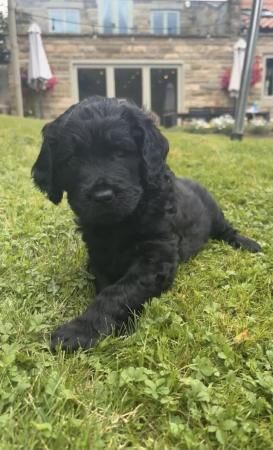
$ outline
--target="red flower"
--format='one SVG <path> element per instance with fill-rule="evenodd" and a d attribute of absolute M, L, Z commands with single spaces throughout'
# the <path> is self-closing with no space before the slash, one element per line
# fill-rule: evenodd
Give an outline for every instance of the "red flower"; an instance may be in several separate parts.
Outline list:
<path fill-rule="evenodd" d="M 50 90 L 54 88 L 56 85 L 58 81 L 57 80 L 56 76 L 53 76 L 51 79 L 47 80 L 46 85 L 46 90 Z"/>
<path fill-rule="evenodd" d="M 260 57 L 256 56 L 252 69 L 251 80 L 251 86 L 255 86 L 254 85 L 262 80 L 262 68 L 260 62 Z"/>
<path fill-rule="evenodd" d="M 22 87 L 26 90 L 30 89 L 31 90 L 35 90 L 38 92 L 43 91 L 47 91 L 51 90 L 55 87 L 58 82 L 57 77 L 53 74 L 52 78 L 48 80 L 39 80 L 31 86 L 28 83 L 28 73 L 26 68 L 21 68 L 21 79 Z"/>
<path fill-rule="evenodd" d="M 262 80 L 262 68 L 260 62 L 260 57 L 256 56 L 252 67 L 251 80 L 251 86 L 253 86 Z M 231 68 L 225 68 L 222 73 L 220 77 L 220 85 L 222 90 L 227 91 L 228 89 L 229 84 L 231 75 Z"/>
<path fill-rule="evenodd" d="M 220 78 L 220 85 L 222 90 L 228 90 L 229 83 L 231 74 L 231 68 L 225 68 Z"/>

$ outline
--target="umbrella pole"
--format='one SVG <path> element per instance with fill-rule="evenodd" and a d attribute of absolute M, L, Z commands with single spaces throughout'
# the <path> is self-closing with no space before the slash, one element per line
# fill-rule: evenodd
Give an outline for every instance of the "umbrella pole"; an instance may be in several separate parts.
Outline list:
<path fill-rule="evenodd" d="M 233 116 L 235 119 L 236 115 L 237 105 L 238 101 L 237 97 L 234 97 L 233 106 Z"/>
<path fill-rule="evenodd" d="M 42 95 L 42 91 L 39 91 L 38 96 L 38 102 L 39 108 L 38 106 L 39 112 L 39 118 L 42 119 L 43 119 L 43 106 Z"/>
<path fill-rule="evenodd" d="M 42 119 L 43 117 L 42 90 L 42 84 L 41 80 L 36 80 L 36 86 L 35 105 L 35 117 Z"/>
<path fill-rule="evenodd" d="M 248 95 L 251 77 L 251 71 L 253 63 L 255 51 L 256 44 L 258 36 L 259 27 L 259 23 L 262 5 L 262 0 L 253 0 L 250 27 L 249 29 L 247 45 L 243 68 L 241 83 L 237 105 L 235 119 L 235 123 L 233 131 L 230 139 L 237 140 L 242 140 L 243 136 L 244 119 L 245 115 L 247 99 Z"/>
<path fill-rule="evenodd" d="M 33 101 L 34 109 L 34 116 L 35 118 L 39 118 L 40 116 L 39 101 L 39 97 L 38 99 L 39 94 L 38 92 L 34 92 L 34 103 Z"/>

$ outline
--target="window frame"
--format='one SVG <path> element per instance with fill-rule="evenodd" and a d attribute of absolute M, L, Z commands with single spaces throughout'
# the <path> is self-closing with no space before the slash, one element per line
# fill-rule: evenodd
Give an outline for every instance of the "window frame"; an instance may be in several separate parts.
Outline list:
<path fill-rule="evenodd" d="M 181 30 L 181 11 L 176 9 L 154 9 L 150 11 L 150 29 L 152 34 L 158 36 L 177 36 L 180 34 Z M 156 33 L 155 31 L 154 18 L 155 13 L 162 13 L 163 15 L 163 32 L 161 33 Z M 168 14 L 171 13 L 175 13 L 176 15 L 176 33 L 169 33 L 168 30 Z"/>
<path fill-rule="evenodd" d="M 149 110 L 151 109 L 151 97 L 150 74 L 150 69 L 155 68 L 173 68 L 177 69 L 177 109 L 178 113 L 184 112 L 184 99 L 185 93 L 184 89 L 185 79 L 185 65 L 183 61 L 171 60 L 161 61 L 163 60 L 125 60 L 127 61 L 119 60 L 75 60 L 70 62 L 71 90 L 71 95 L 74 102 L 78 102 L 79 100 L 77 80 L 77 72 L 78 68 L 106 68 L 106 91 L 107 97 L 115 97 L 115 89 L 114 68 L 140 68 L 142 71 L 142 97 L 143 107 Z"/>
<path fill-rule="evenodd" d="M 49 33 L 54 34 L 72 34 L 70 35 L 80 34 L 81 32 L 80 13 L 80 9 L 76 8 L 48 8 L 47 13 L 48 11 L 48 25 Z M 59 20 L 63 21 L 60 23 L 64 26 L 63 27 L 62 31 L 56 31 L 52 30 L 52 22 L 54 18 L 50 16 L 50 13 L 56 11 L 63 13 L 61 14 L 62 18 Z M 68 18 L 67 20 L 67 14 L 68 10 L 70 12 L 72 11 L 77 13 L 78 17 L 75 21 L 75 24 L 72 25 L 77 27 L 77 31 L 68 31 L 66 28 L 67 25 L 70 25 L 69 20 Z"/>
<path fill-rule="evenodd" d="M 99 34 L 108 35 L 116 34 L 117 35 L 125 35 L 132 34 L 133 24 L 133 0 L 127 0 L 129 6 L 128 7 L 129 11 L 127 28 L 128 26 L 128 32 L 121 32 L 119 22 L 119 10 L 118 5 L 121 0 L 111 0 L 111 9 L 113 21 L 112 23 L 114 26 L 111 33 L 105 32 L 103 22 L 103 14 L 105 2 L 107 0 L 100 0 L 98 3 L 98 18 L 99 30 Z"/>

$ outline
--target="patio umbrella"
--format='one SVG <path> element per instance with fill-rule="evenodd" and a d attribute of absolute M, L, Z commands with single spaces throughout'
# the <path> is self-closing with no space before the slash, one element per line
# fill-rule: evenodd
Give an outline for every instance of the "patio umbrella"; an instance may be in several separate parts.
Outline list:
<path fill-rule="evenodd" d="M 241 81 L 242 73 L 243 66 L 244 62 L 246 46 L 246 41 L 242 38 L 240 38 L 236 43 L 234 46 L 234 50 L 233 63 L 229 84 L 228 90 L 230 94 L 231 97 L 233 97 L 237 98 L 239 95 Z"/>
<path fill-rule="evenodd" d="M 41 91 L 46 90 L 46 83 L 53 77 L 47 58 L 43 45 L 41 37 L 41 31 L 39 26 L 35 22 L 28 28 L 29 38 L 29 54 L 28 77 L 28 83 L 30 87 L 37 91 L 37 95 L 39 102 L 40 116 L 42 115 L 41 106 Z"/>

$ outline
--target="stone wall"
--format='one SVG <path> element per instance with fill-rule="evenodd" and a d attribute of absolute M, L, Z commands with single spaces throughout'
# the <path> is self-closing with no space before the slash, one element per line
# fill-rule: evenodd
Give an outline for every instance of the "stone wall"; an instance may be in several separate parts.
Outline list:
<path fill-rule="evenodd" d="M 71 70 L 71 64 L 75 61 L 90 61 L 113 60 L 126 61 L 131 60 L 135 62 L 143 60 L 172 61 L 179 64 L 183 64 L 184 69 L 182 113 L 192 107 L 217 106 L 230 106 L 232 102 L 228 95 L 220 90 L 220 77 L 223 69 L 232 65 L 233 51 L 233 45 L 237 39 L 225 38 L 209 38 L 205 39 L 199 38 L 158 38 L 136 37 L 132 38 L 124 37 L 103 37 L 79 36 L 71 37 L 52 35 L 45 35 L 43 39 L 45 49 L 51 66 L 58 80 L 58 84 L 53 91 L 44 94 L 42 98 L 44 117 L 55 117 L 74 102 L 73 93 L 73 80 Z M 260 106 L 271 110 L 273 115 L 273 99 L 264 99 L 262 93 L 262 82 L 251 91 L 251 100 L 256 100 Z M 264 36 L 259 39 L 257 54 L 263 58 L 264 55 L 273 55 L 272 36 Z M 28 55 L 28 37 L 22 34 L 19 38 L 20 50 L 20 62 L 22 67 L 27 67 Z M 28 95 L 25 99 L 25 110 L 31 108 L 28 103 L 32 101 Z M 12 80 L 10 80 L 11 92 L 12 90 Z"/>

